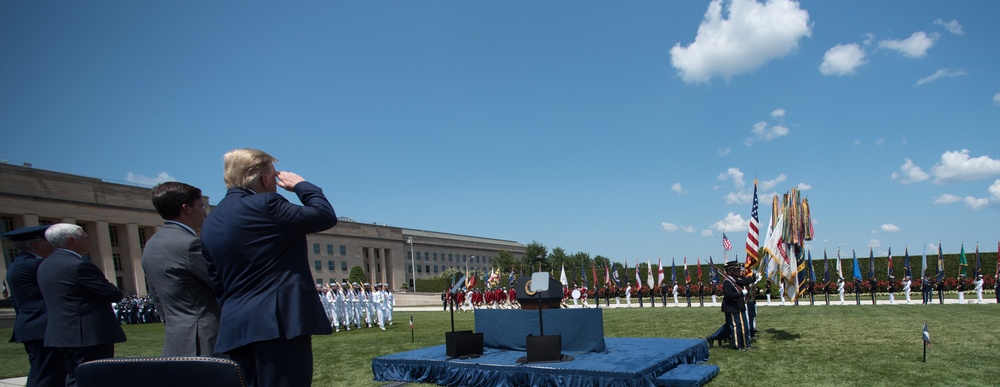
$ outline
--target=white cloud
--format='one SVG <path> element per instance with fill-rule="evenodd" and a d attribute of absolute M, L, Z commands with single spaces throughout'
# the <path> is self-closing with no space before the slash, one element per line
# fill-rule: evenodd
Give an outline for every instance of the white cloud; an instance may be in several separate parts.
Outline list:
<path fill-rule="evenodd" d="M 966 207 L 972 210 L 977 211 L 981 210 L 987 207 L 990 203 L 989 198 L 977 198 L 970 196 L 963 198 L 965 207 Z"/>
<path fill-rule="evenodd" d="M 993 183 L 993 184 L 989 186 L 988 191 L 990 194 L 991 200 L 995 203 L 1000 203 L 1000 178 Z"/>
<path fill-rule="evenodd" d="M 948 204 L 957 202 L 963 199 L 959 196 L 951 194 L 944 194 L 934 199 L 933 204 Z"/>
<path fill-rule="evenodd" d="M 898 180 L 903 184 L 911 184 L 929 179 L 929 175 L 913 163 L 911 159 L 905 157 L 905 162 L 900 168 L 900 172 L 893 172 L 891 176 L 893 180 Z"/>
<path fill-rule="evenodd" d="M 687 233 L 692 233 L 696 230 L 691 226 L 679 226 L 672 223 L 662 222 L 661 225 L 664 231 L 668 232 L 672 232 L 681 231 Z"/>
<path fill-rule="evenodd" d="M 775 118 L 781 118 L 785 116 L 786 112 L 783 108 L 779 108 L 772 111 L 771 116 Z"/>
<path fill-rule="evenodd" d="M 936 250 L 939 248 L 939 245 L 932 242 L 927 244 L 927 251 L 931 251 Z"/>
<path fill-rule="evenodd" d="M 756 140 L 765 141 L 770 141 L 776 138 L 787 136 L 789 132 L 788 128 L 780 124 L 769 127 L 768 123 L 762 121 L 754 124 L 751 133 L 755 136 Z M 754 140 L 750 139 L 751 143 Z"/>
<path fill-rule="evenodd" d="M 768 0 L 765 4 L 752 0 L 733 0 L 725 2 L 727 10 L 723 10 L 723 0 L 712 0 L 709 5 L 693 42 L 685 47 L 677 43 L 670 50 L 672 66 L 677 69 L 684 83 L 706 83 L 716 76 L 729 80 L 735 75 L 753 71 L 773 59 L 780 58 L 797 49 L 799 39 L 812 35 L 808 12 L 799 8 L 798 2 L 790 0 Z"/>
<path fill-rule="evenodd" d="M 710 229 L 704 229 L 706 230 L 702 230 L 700 234 L 705 237 L 710 237 L 714 235 L 714 232 Z"/>
<path fill-rule="evenodd" d="M 922 78 L 917 81 L 915 85 L 918 86 L 935 81 L 940 78 L 945 77 L 951 78 L 965 75 L 964 70 L 960 69 L 939 69 L 934 73 L 926 77 Z"/>
<path fill-rule="evenodd" d="M 725 218 L 714 223 L 711 227 L 713 229 L 722 232 L 737 232 L 742 230 L 745 231 L 748 226 L 748 221 L 743 219 L 741 215 L 736 214 L 730 211 Z"/>
<path fill-rule="evenodd" d="M 160 172 L 157 176 L 153 177 L 149 177 L 142 175 L 138 175 L 128 172 L 126 176 L 126 181 L 137 184 L 145 186 L 154 186 L 161 183 L 171 181 L 175 181 L 177 180 L 166 172 Z"/>
<path fill-rule="evenodd" d="M 684 191 L 680 183 L 676 183 L 671 186 L 671 190 L 677 193 L 678 194 L 682 194 L 687 192 L 685 191 Z"/>
<path fill-rule="evenodd" d="M 870 240 L 869 243 L 870 248 L 874 249 L 880 247 L 881 245 L 881 241 L 877 239 L 874 238 Z"/>
<path fill-rule="evenodd" d="M 895 232 L 899 232 L 901 228 L 893 224 L 883 224 L 881 227 L 881 231 L 885 233 Z"/>
<path fill-rule="evenodd" d="M 993 100 L 994 104 L 1000 106 L 1000 93 L 996 93 L 995 95 L 994 93 Z"/>
<path fill-rule="evenodd" d="M 722 148 L 717 151 L 717 156 L 722 157 L 729 155 L 731 152 L 731 148 L 727 147 L 723 148 Z"/>
<path fill-rule="evenodd" d="M 967 181 L 983 179 L 998 175 L 1000 175 L 1000 160 L 994 160 L 985 155 L 975 158 L 969 158 L 969 150 L 965 149 L 959 151 L 949 151 L 942 154 L 940 163 L 931 168 L 931 173 L 935 178 L 933 183 L 937 184 L 956 181 Z"/>
<path fill-rule="evenodd" d="M 801 182 L 796 186 L 799 191 L 804 191 L 811 190 L 812 188 L 812 186 L 806 183 L 802 182 Z"/>
<path fill-rule="evenodd" d="M 724 196 L 726 205 L 746 203 L 750 203 L 752 199 L 752 193 L 739 191 L 733 191 Z"/>
<path fill-rule="evenodd" d="M 913 33 L 909 38 L 902 40 L 884 40 L 879 42 L 879 47 L 893 50 L 899 52 L 905 56 L 913 58 L 919 58 L 925 56 L 927 52 L 933 45 L 937 36 L 936 34 L 929 36 L 921 31 Z"/>
<path fill-rule="evenodd" d="M 731 167 L 724 172 L 719 174 L 716 180 L 725 181 L 729 180 L 733 187 L 737 189 L 742 189 L 745 185 L 744 177 L 744 173 L 737 168 Z"/>
<path fill-rule="evenodd" d="M 783 182 L 788 178 L 783 173 L 774 179 L 770 180 L 759 181 L 759 189 L 762 191 L 771 190 L 779 184 Z"/>
<path fill-rule="evenodd" d="M 941 19 L 936 19 L 933 24 L 941 25 L 952 34 L 962 36 L 964 32 L 962 27 L 957 20 L 945 21 Z"/>
<path fill-rule="evenodd" d="M 865 59 L 866 53 L 859 45 L 854 43 L 843 45 L 838 44 L 825 52 L 823 61 L 819 69 L 822 74 L 828 76 L 838 76 L 853 75 L 857 68 L 867 63 Z"/>

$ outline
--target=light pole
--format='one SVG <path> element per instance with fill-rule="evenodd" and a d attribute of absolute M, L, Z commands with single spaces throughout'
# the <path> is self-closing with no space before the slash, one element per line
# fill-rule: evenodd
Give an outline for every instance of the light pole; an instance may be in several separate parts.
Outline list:
<path fill-rule="evenodd" d="M 415 260 L 415 256 L 413 250 L 413 242 L 412 237 L 408 237 L 406 242 L 410 245 L 411 255 L 411 268 L 413 280 L 413 292 L 417 292 L 416 285 L 416 279 Z"/>

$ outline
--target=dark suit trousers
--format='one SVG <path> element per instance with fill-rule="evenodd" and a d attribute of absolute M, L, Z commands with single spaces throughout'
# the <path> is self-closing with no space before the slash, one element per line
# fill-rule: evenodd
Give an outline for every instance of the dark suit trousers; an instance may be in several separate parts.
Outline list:
<path fill-rule="evenodd" d="M 307 387 L 312 385 L 313 361 L 311 335 L 304 335 L 291 339 L 276 339 L 252 343 L 235 349 L 228 353 L 233 361 L 239 364 L 243 371 L 250 387 L 273 387 L 277 386 L 286 387 Z"/>
<path fill-rule="evenodd" d="M 66 376 L 65 381 L 65 386 L 70 387 L 76 386 L 75 369 L 81 364 L 88 361 L 110 358 L 114 358 L 114 344 L 99 345 L 84 347 L 64 347 L 58 349 L 63 353 L 65 361 Z"/>
<path fill-rule="evenodd" d="M 58 349 L 43 346 L 44 340 L 31 340 L 23 343 L 28 354 L 30 368 L 27 377 L 27 387 L 62 386 L 66 385 L 66 370 L 63 355 Z"/>

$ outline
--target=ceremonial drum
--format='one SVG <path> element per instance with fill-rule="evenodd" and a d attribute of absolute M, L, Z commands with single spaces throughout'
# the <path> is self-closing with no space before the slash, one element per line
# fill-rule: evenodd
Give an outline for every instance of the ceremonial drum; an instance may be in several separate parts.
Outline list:
<path fill-rule="evenodd" d="M 581 291 L 577 289 L 574 289 L 571 294 L 573 299 L 576 300 L 576 299 L 580 299 L 581 295 Z"/>

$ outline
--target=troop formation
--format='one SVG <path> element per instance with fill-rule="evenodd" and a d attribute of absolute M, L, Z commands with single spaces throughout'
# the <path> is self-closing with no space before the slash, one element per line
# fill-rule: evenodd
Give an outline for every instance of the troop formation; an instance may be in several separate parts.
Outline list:
<path fill-rule="evenodd" d="M 393 325 L 393 309 L 395 305 L 395 298 L 388 284 L 377 284 L 373 286 L 367 282 L 363 284 L 342 282 L 342 284 L 334 283 L 316 287 L 331 326 L 339 333 L 342 329 L 350 331 L 352 324 L 357 330 L 364 326 L 371 329 L 375 325 L 384 331 L 387 325 Z"/>
<path fill-rule="evenodd" d="M 493 309 L 519 309 L 520 305 L 516 299 L 517 293 L 514 287 L 505 288 L 500 286 L 493 287 L 489 286 L 485 289 L 471 288 L 462 287 L 453 293 L 449 289 L 445 289 L 441 294 L 441 300 L 446 311 L 450 303 L 460 312 L 465 312 L 471 310 L 482 308 Z"/>

